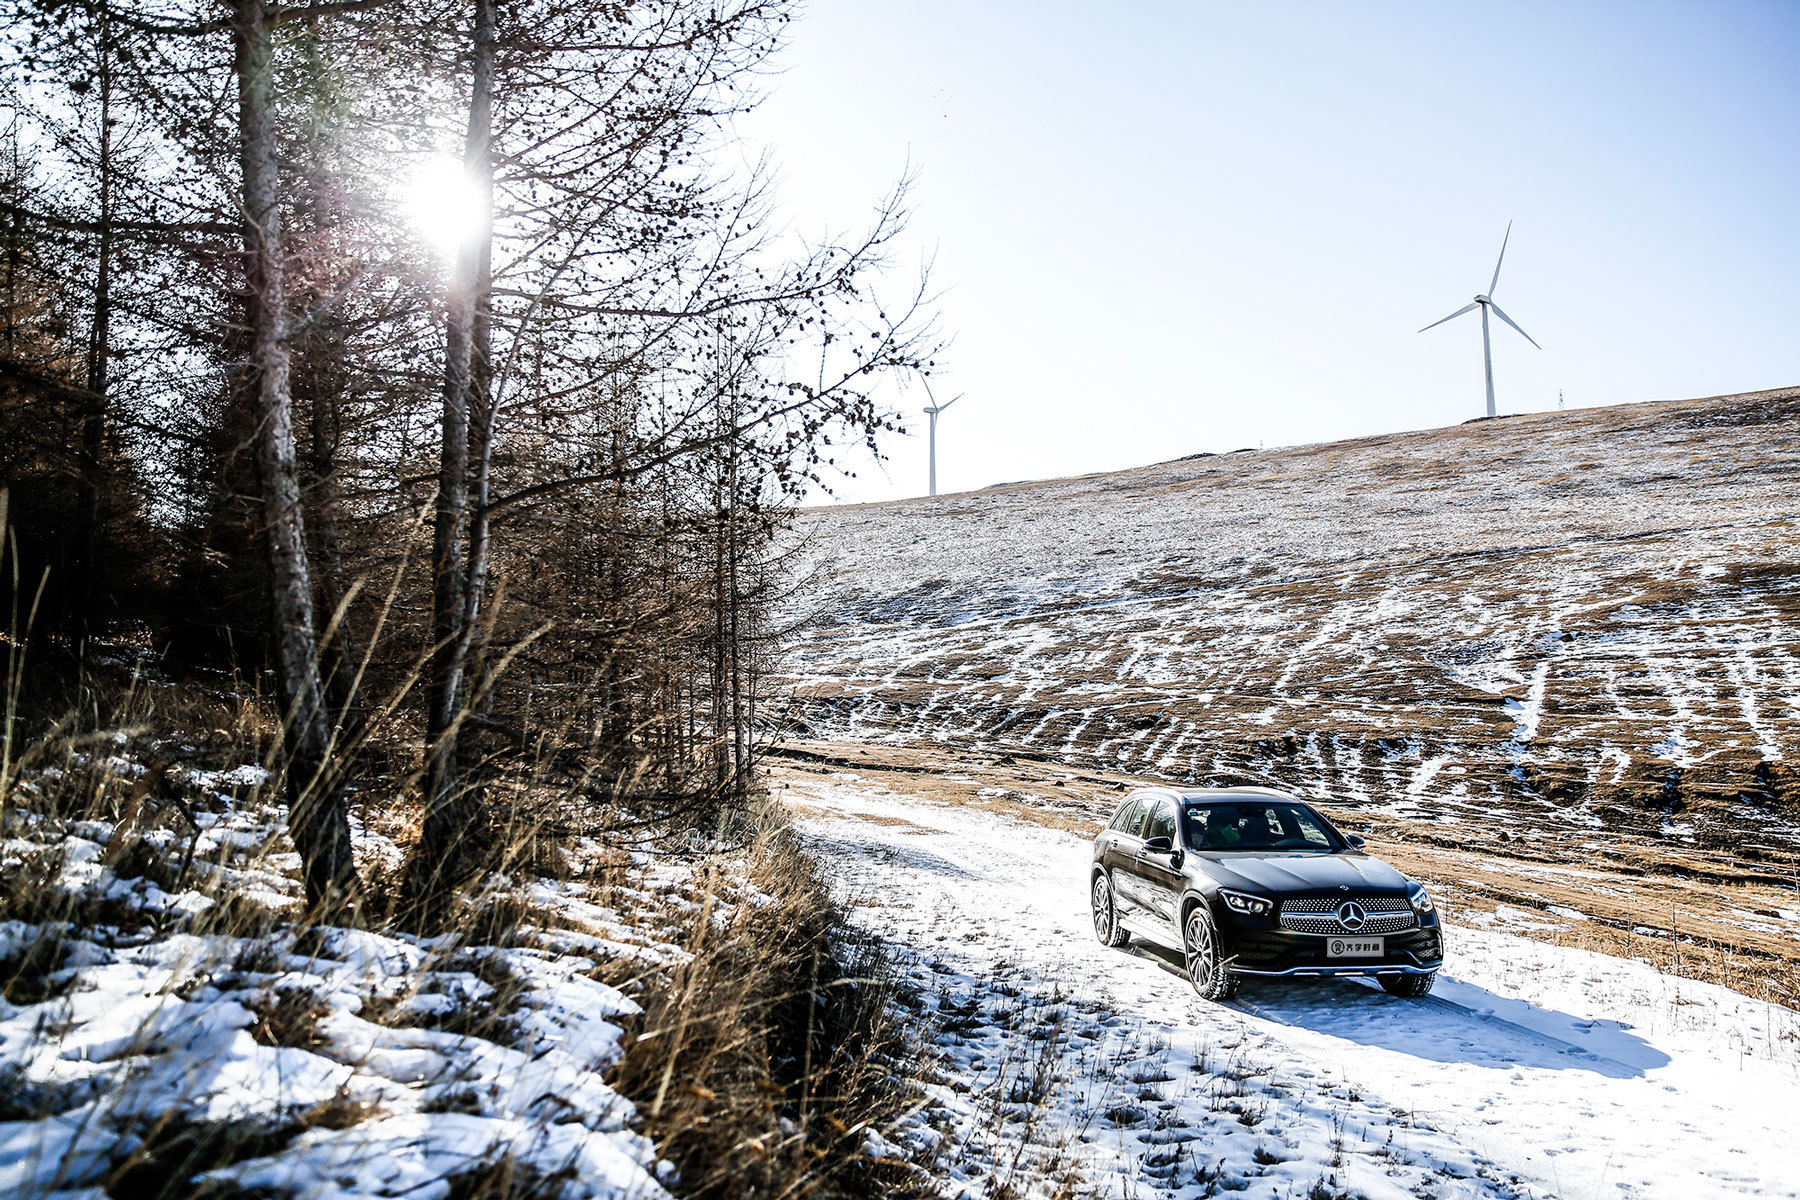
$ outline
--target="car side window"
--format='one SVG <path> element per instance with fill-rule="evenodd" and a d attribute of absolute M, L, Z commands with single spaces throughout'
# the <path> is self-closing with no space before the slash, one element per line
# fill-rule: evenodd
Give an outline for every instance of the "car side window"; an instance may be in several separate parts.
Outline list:
<path fill-rule="evenodd" d="M 1155 798 L 1148 796 L 1140 796 L 1136 801 L 1135 809 L 1123 831 L 1137 838 L 1144 838 L 1145 834 L 1145 827 L 1148 821 Z"/>
<path fill-rule="evenodd" d="M 1176 834 L 1176 816 L 1174 808 L 1168 800 L 1158 800 L 1155 805 L 1143 835 L 1147 839 L 1166 836 L 1173 844 Z"/>
<path fill-rule="evenodd" d="M 1122 833 L 1132 833 L 1138 818 L 1141 814 L 1142 800 L 1138 798 L 1132 798 L 1123 805 L 1110 823 L 1109 828 Z"/>

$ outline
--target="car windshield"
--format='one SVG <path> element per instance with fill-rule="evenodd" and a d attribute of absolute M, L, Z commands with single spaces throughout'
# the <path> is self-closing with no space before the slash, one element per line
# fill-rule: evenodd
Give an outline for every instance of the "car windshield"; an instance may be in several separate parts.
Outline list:
<path fill-rule="evenodd" d="M 1276 801 L 1251 800 L 1226 802 L 1186 802 L 1182 808 L 1187 844 L 1198 851 L 1273 851 L 1332 852 L 1339 848 L 1339 839 L 1318 817 L 1303 805 Z"/>

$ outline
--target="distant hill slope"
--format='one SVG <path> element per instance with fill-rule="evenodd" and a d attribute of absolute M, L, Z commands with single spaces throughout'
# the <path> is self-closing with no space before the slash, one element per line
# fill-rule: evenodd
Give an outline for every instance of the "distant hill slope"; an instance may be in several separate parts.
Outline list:
<path fill-rule="evenodd" d="M 958 748 L 1049 757 L 1181 781 L 1276 781 L 1339 804 L 1375 806 L 1396 816 L 1531 827 L 1535 817 L 1727 847 L 1750 859 L 1785 860 L 1800 841 L 1800 664 L 1800 387 L 1754 394 L 1512 417 L 1429 431 L 1278 450 L 1195 457 L 1133 470 L 925 499 L 809 511 L 801 521 L 820 582 L 804 599 L 812 618 L 779 683 L 785 713 L 801 736 L 945 743 Z"/>

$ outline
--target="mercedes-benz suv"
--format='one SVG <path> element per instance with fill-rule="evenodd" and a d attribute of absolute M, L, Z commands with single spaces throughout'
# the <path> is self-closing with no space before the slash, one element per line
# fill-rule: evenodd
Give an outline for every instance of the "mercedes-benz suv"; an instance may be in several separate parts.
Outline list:
<path fill-rule="evenodd" d="M 1426 995 L 1443 960 L 1444 944 L 1438 913 L 1427 890 L 1365 851 L 1362 837 L 1341 832 L 1312 806 L 1278 791 L 1261 788 L 1195 789 L 1151 788 L 1131 793 L 1096 840 L 1089 884 L 1095 933 L 1107 946 L 1123 946 L 1133 934 L 1182 953 L 1189 978 L 1202 997 L 1221 1001 L 1233 995 L 1243 976 L 1372 976 L 1390 993 L 1411 998 Z"/>

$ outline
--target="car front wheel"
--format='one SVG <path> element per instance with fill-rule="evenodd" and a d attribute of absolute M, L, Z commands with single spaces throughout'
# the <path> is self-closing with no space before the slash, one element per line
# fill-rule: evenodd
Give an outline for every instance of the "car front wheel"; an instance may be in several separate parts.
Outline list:
<path fill-rule="evenodd" d="M 1229 999 L 1238 989 L 1240 978 L 1226 967 L 1216 927 L 1204 905 L 1197 904 L 1189 913 L 1184 924 L 1184 944 L 1187 973 L 1195 989 L 1203 999 L 1218 1001 Z"/>
<path fill-rule="evenodd" d="M 1121 928 L 1117 918 L 1116 905 L 1108 876 L 1104 872 L 1095 876 L 1092 886 L 1092 910 L 1094 929 L 1098 940 L 1110 947 L 1123 946 L 1129 939 L 1129 934 Z"/>

